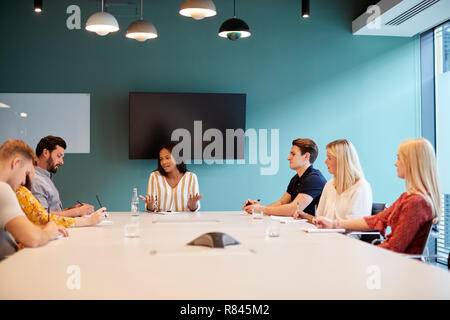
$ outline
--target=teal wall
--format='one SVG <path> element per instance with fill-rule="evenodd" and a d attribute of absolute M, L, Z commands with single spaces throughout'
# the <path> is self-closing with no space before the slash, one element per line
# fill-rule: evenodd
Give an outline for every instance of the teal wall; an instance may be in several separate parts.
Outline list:
<path fill-rule="evenodd" d="M 372 0 L 311 0 L 312 17 L 308 20 L 299 19 L 300 0 L 239 0 L 237 14 L 249 24 L 253 32 L 252 38 L 233 42 L 217 37 L 217 31 L 221 23 L 232 15 L 232 1 L 214 0 L 219 13 L 216 17 L 201 21 L 184 18 L 177 13 L 180 1 L 145 0 L 145 18 L 155 24 L 160 35 L 157 40 L 141 43 L 125 38 L 124 33 L 133 17 L 118 17 L 121 28 L 119 33 L 101 37 L 82 30 L 71 31 L 66 28 L 66 7 L 73 3 L 81 7 L 82 24 L 98 9 L 96 1 L 45 0 L 45 14 L 38 16 L 30 11 L 31 1 L 1 1 L 0 8 L 0 92 L 62 93 L 91 92 L 91 154 L 68 154 L 55 179 L 65 206 L 71 206 L 78 200 L 94 203 L 97 192 L 111 211 L 128 211 L 133 186 L 141 193 L 145 193 L 148 175 L 156 166 L 156 160 L 128 160 L 128 92 L 136 91 L 247 93 L 247 128 L 280 129 L 280 170 L 276 176 L 260 176 L 258 165 L 189 165 L 199 178 L 203 210 L 238 210 L 247 197 L 262 199 L 265 204 L 279 199 L 293 174 L 286 160 L 293 138 L 306 137 L 314 139 L 321 149 L 316 165 L 329 178 L 325 165 L 325 145 L 336 138 L 346 138 L 352 141 L 358 150 L 363 168 L 374 192 L 374 200 L 392 202 L 404 189 L 403 182 L 397 178 L 394 163 L 399 142 L 420 134 L 419 101 L 418 38 L 372 37 L 352 36 L 351 21 L 365 10 Z"/>

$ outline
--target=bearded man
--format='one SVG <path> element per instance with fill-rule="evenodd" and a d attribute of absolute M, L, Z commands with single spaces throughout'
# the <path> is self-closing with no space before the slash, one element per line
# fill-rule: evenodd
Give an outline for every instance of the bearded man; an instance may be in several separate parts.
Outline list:
<path fill-rule="evenodd" d="M 53 215 L 58 215 L 72 217 L 76 217 L 91 214 L 94 210 L 94 206 L 84 203 L 69 208 L 63 209 L 58 190 L 52 180 L 53 174 L 55 174 L 60 166 L 64 164 L 63 160 L 66 147 L 67 147 L 66 143 L 61 137 L 51 136 L 46 136 L 40 140 L 36 148 L 36 155 L 38 158 L 38 162 L 36 168 L 36 174 L 31 187 L 31 191 L 34 196 L 49 213 Z"/>

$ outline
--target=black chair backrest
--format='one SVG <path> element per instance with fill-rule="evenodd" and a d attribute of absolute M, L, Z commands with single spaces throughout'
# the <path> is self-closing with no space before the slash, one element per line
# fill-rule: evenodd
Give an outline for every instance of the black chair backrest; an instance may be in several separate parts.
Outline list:
<path fill-rule="evenodd" d="M 380 212 L 386 209 L 386 203 L 373 203 L 372 206 L 372 210 L 371 215 L 375 215 Z"/>

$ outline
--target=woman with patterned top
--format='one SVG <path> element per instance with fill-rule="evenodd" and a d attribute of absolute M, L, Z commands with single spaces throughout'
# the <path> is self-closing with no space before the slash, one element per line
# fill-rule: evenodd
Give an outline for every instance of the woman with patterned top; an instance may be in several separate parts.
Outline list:
<path fill-rule="evenodd" d="M 412 254 L 420 254 L 427 239 L 430 223 L 434 219 L 438 219 L 441 211 L 440 196 L 434 149 L 428 140 L 421 138 L 405 140 L 400 144 L 395 165 L 398 177 L 405 180 L 406 190 L 392 206 L 374 216 L 348 220 L 342 220 L 338 219 L 332 220 L 325 217 L 318 217 L 316 225 L 320 228 L 343 228 L 347 230 L 358 230 L 362 231 L 379 230 L 385 237 L 386 227 L 391 226 L 391 233 L 387 235 L 386 241 L 377 246 L 397 252 Z"/>
<path fill-rule="evenodd" d="M 145 203 L 146 210 L 150 212 L 160 211 L 165 212 L 191 212 L 200 210 L 200 200 L 202 196 L 199 192 L 199 186 L 197 176 L 193 173 L 188 171 L 184 162 L 181 161 L 177 164 L 173 155 L 172 151 L 176 144 L 170 143 L 161 147 L 159 153 L 158 166 L 157 170 L 153 171 L 149 176 L 147 193 L 146 197 L 140 196 Z"/>
<path fill-rule="evenodd" d="M 34 196 L 29 189 L 24 186 L 21 186 L 15 190 L 16 196 L 23 211 L 30 221 L 37 225 L 45 225 L 49 221 L 53 221 L 57 225 L 66 227 L 82 227 L 95 225 L 101 222 L 104 218 L 106 208 L 102 208 L 93 213 L 90 217 L 75 217 L 75 218 L 56 215 L 50 215 L 50 220 L 48 213 Z"/>

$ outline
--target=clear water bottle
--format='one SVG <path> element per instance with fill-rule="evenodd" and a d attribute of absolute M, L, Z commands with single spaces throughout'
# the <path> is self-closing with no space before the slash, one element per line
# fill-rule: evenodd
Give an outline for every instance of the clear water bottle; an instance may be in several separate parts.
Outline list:
<path fill-rule="evenodd" d="M 131 202 L 131 215 L 134 216 L 138 216 L 139 214 L 139 198 L 137 192 L 137 188 L 133 188 L 133 194 Z"/>

